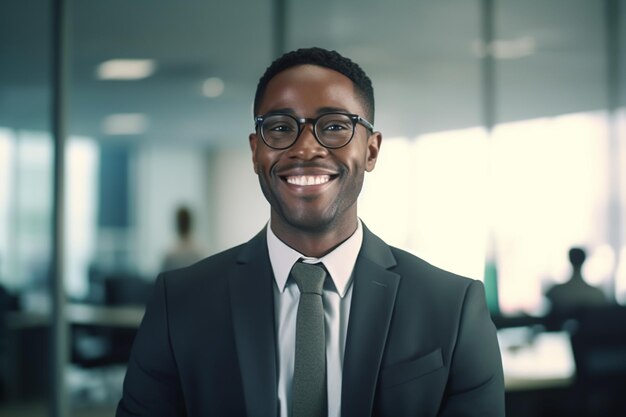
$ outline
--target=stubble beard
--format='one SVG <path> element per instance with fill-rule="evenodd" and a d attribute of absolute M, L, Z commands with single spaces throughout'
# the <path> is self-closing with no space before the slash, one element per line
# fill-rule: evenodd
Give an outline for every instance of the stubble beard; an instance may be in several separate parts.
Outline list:
<path fill-rule="evenodd" d="M 318 215 L 309 210 L 291 210 L 277 194 L 271 188 L 262 174 L 258 174 L 259 181 L 263 194 L 271 206 L 272 218 L 273 221 L 278 220 L 283 223 L 296 230 L 311 234 L 323 234 L 331 231 L 339 225 L 346 214 L 352 206 L 356 205 L 358 196 L 363 186 L 364 174 L 362 174 L 349 183 L 344 185 L 337 195 L 336 199 Z M 276 215 L 278 219 L 274 218 Z"/>

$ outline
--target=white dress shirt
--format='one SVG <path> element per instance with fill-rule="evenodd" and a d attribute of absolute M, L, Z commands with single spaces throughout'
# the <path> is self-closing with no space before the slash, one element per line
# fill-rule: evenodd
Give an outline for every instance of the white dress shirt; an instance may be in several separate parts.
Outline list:
<path fill-rule="evenodd" d="M 294 263 L 301 259 L 308 263 L 323 263 L 331 278 L 326 280 L 323 292 L 323 301 L 325 320 L 328 413 L 328 417 L 340 417 L 343 361 L 352 293 L 352 272 L 363 241 L 363 231 L 360 219 L 355 233 L 331 252 L 319 259 L 306 257 L 284 243 L 272 232 L 271 227 L 267 226 L 267 243 L 275 280 L 274 292 L 276 327 L 278 354 L 278 393 L 280 417 L 289 417 L 291 413 L 292 387 L 294 367 L 296 320 L 300 292 L 295 282 L 289 279 L 289 273 Z"/>

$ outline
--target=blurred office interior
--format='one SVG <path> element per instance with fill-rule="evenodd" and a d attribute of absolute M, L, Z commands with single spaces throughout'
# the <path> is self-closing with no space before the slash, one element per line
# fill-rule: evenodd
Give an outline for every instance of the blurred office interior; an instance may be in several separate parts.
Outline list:
<path fill-rule="evenodd" d="M 271 61 L 285 51 L 313 45 L 334 49 L 360 63 L 373 80 L 377 108 L 375 126 L 384 136 L 378 167 L 367 176 L 359 208 L 364 223 L 391 244 L 406 249 L 443 268 L 485 282 L 489 305 L 499 332 L 507 385 L 507 412 L 510 417 L 623 415 L 625 398 L 617 393 L 626 383 L 626 205 L 626 0 L 405 0 L 390 2 L 366 0 L 100 1 L 28 0 L 0 2 L 0 416 L 111 416 L 120 395 L 126 358 L 153 281 L 164 265 L 164 258 L 177 240 L 175 212 L 184 205 L 193 216 L 192 238 L 205 256 L 247 240 L 264 226 L 270 213 L 253 172 L 247 138 L 253 127 L 251 108 L 257 80 Z M 588 257 L 581 272 L 587 283 L 602 290 L 610 306 L 552 315 L 545 292 L 570 277 L 569 248 L 583 247 Z"/>

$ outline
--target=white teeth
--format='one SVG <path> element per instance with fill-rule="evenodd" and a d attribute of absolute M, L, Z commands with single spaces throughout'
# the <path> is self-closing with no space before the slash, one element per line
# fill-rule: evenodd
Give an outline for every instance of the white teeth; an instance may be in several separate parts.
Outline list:
<path fill-rule="evenodd" d="M 290 176 L 286 178 L 288 183 L 300 186 L 317 185 L 327 183 L 330 179 L 330 175 L 320 175 L 318 176 Z"/>

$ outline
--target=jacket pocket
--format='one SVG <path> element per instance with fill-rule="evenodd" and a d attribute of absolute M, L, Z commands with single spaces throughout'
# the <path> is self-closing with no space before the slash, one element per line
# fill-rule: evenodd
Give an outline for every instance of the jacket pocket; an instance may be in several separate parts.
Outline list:
<path fill-rule="evenodd" d="M 439 348 L 421 357 L 409 362 L 404 362 L 395 364 L 382 369 L 379 379 L 379 384 L 380 388 L 388 388 L 413 380 L 443 367 L 443 359 L 441 349 Z"/>

